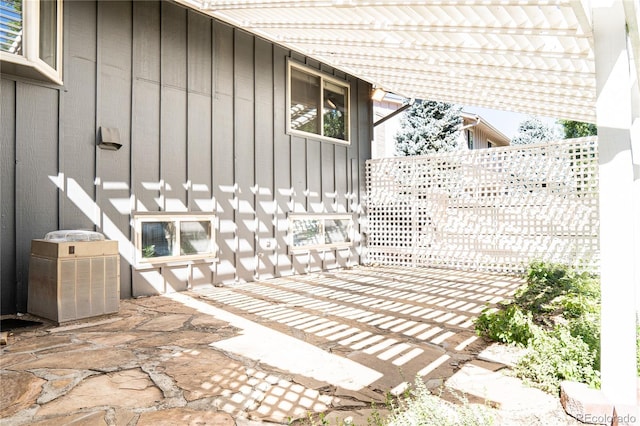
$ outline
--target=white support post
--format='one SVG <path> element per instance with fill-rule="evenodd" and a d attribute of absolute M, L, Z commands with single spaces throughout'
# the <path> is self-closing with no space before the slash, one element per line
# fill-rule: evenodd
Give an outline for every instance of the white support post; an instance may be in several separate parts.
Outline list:
<path fill-rule="evenodd" d="M 626 38 L 624 6 L 621 0 L 593 1 L 593 28 L 594 32 L 597 94 L 597 119 L 599 147 L 601 285 L 602 291 L 601 367 L 603 392 L 615 404 L 635 405 L 637 396 L 636 349 L 636 306 L 637 277 L 634 270 L 640 265 L 638 244 L 636 240 L 639 212 L 634 212 L 634 172 L 631 147 L 632 100 L 631 91 L 632 81 L 630 72 Z"/>

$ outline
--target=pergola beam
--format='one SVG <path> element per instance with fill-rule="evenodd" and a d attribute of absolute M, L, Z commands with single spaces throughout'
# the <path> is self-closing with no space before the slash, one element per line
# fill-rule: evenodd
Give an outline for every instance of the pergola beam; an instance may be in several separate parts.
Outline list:
<path fill-rule="evenodd" d="M 492 57 L 525 57 L 541 59 L 563 59 L 593 61 L 591 49 L 569 52 L 565 51 L 561 52 L 543 48 L 531 48 L 521 47 L 517 49 L 498 46 L 484 47 L 457 46 L 452 44 L 413 42 L 409 46 L 401 42 L 385 40 L 360 40 L 356 39 L 344 40 L 337 40 L 328 38 L 288 35 L 277 35 L 276 38 L 282 42 L 297 44 L 324 46 L 331 46 L 335 49 L 318 49 L 310 48 L 315 52 L 323 52 L 332 53 L 338 47 L 352 48 L 356 47 L 360 48 L 383 49 L 394 51 L 401 51 L 405 56 L 410 57 L 418 55 L 437 55 L 445 52 L 456 55 L 486 55 Z M 361 54 L 356 52 L 354 56 Z"/>
<path fill-rule="evenodd" d="M 588 102 L 595 103 L 595 87 L 581 86 L 560 80 L 556 85 L 546 82 L 535 83 L 535 77 L 525 79 L 505 78 L 499 81 L 489 76 L 481 76 L 476 73 L 472 74 L 465 73 L 463 68 L 458 67 L 434 66 L 429 70 L 405 70 L 404 77 L 420 84 L 431 83 L 446 88 L 459 88 L 465 91 L 468 86 L 475 86 L 495 91 L 502 90 L 516 94 L 558 97 L 560 103 L 565 96 L 573 96 L 572 103 L 567 103 L 579 107 Z M 347 62 L 343 62 L 344 65 L 361 70 L 378 77 L 392 80 L 397 68 L 392 66 L 379 67 L 375 65 L 365 66 L 361 64 L 354 64 Z M 375 71 L 369 67 L 376 67 Z"/>
<path fill-rule="evenodd" d="M 485 25 L 481 26 L 427 22 L 412 22 L 380 24 L 376 22 L 363 23 L 351 22 L 329 22 L 315 21 L 301 22 L 258 20 L 243 22 L 244 28 L 251 30 L 255 29 L 262 30 L 272 29 L 295 30 L 358 31 L 376 32 L 403 31 L 412 32 L 470 34 L 480 35 L 484 34 L 517 36 L 542 36 L 565 37 L 573 39 L 590 38 L 588 34 L 580 33 L 577 28 L 529 27 L 518 26 L 510 27 Z"/>
<path fill-rule="evenodd" d="M 481 91 L 459 91 L 455 92 L 439 90 L 439 85 L 419 86 L 424 92 L 431 91 L 435 95 L 429 100 L 435 100 L 456 103 L 463 105 L 468 105 L 472 104 L 477 106 L 508 111 L 519 111 L 526 114 L 547 116 L 591 123 L 595 123 L 595 116 L 590 109 L 583 106 L 568 110 L 565 103 L 559 103 L 555 104 L 547 103 L 544 109 L 530 103 L 528 98 L 523 97 L 489 96 L 485 95 L 485 102 L 477 101 L 478 95 Z M 398 83 L 397 86 L 400 90 L 399 94 L 406 97 L 405 93 L 411 93 L 416 83 L 407 83 L 406 90 L 402 91 L 405 87 Z"/>

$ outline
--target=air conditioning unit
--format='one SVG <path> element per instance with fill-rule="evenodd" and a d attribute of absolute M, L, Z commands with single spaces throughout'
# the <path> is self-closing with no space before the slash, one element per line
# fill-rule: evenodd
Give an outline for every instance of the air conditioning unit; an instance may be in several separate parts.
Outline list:
<path fill-rule="evenodd" d="M 66 322 L 118 312 L 120 295 L 120 260 L 117 241 L 107 240 L 100 233 L 87 231 L 55 231 L 46 235 L 44 239 L 32 239 L 29 273 L 27 311 L 34 315 L 51 320 L 59 324 Z"/>

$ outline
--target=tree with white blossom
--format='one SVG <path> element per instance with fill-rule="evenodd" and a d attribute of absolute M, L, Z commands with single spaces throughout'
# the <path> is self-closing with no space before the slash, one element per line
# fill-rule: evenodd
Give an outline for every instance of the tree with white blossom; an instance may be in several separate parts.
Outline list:
<path fill-rule="evenodd" d="M 529 117 L 520 123 L 516 134 L 511 141 L 511 145 L 524 145 L 529 144 L 542 143 L 560 139 L 560 135 L 558 134 L 557 130 L 541 121 L 538 117 Z"/>
<path fill-rule="evenodd" d="M 401 118 L 401 127 L 395 137 L 396 143 L 396 155 L 403 156 L 423 155 L 428 153 L 452 151 L 458 147 L 458 140 L 462 119 L 461 115 L 462 107 L 452 104 L 434 101 L 416 101 Z"/>

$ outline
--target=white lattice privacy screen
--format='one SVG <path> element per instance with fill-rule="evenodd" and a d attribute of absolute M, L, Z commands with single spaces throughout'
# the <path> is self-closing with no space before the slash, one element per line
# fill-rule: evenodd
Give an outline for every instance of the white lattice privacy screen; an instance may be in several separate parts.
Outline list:
<path fill-rule="evenodd" d="M 515 146 L 437 154 L 426 156 L 376 159 L 367 161 L 368 219 L 368 262 L 392 265 L 449 267 L 471 270 L 483 270 L 516 273 L 523 272 L 531 261 L 540 260 L 572 264 L 580 269 L 595 271 L 598 263 L 598 154 L 596 138 L 582 138 L 540 145 Z"/>

